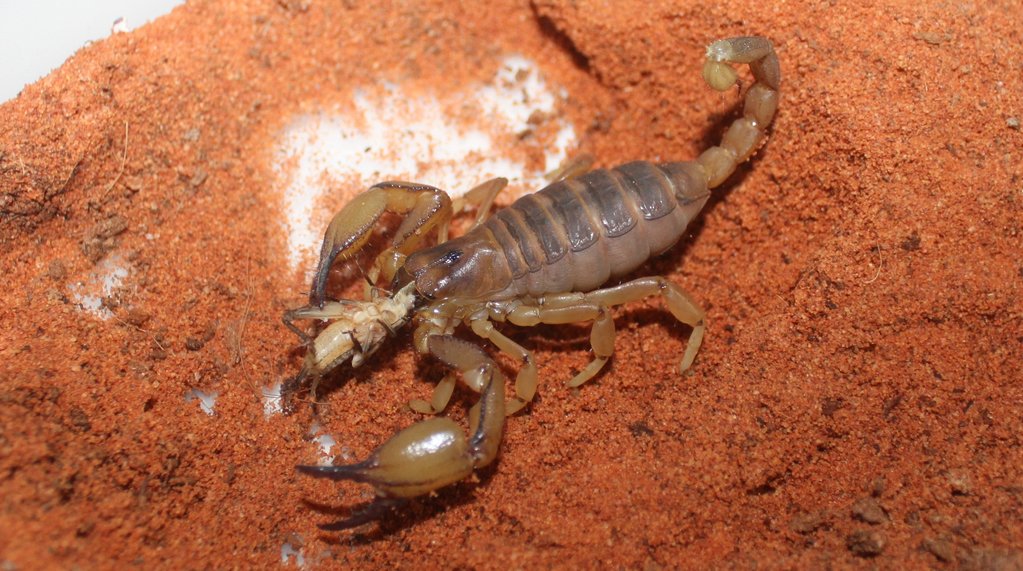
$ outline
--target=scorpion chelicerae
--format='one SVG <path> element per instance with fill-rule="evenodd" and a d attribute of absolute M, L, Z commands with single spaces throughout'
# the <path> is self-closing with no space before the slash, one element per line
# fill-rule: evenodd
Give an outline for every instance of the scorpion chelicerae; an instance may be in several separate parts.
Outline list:
<path fill-rule="evenodd" d="M 615 329 L 609 308 L 653 295 L 661 295 L 675 319 L 693 328 L 679 366 L 682 373 L 692 365 L 704 335 L 704 313 L 690 295 L 664 277 L 646 277 L 602 288 L 610 279 L 625 275 L 675 244 L 718 186 L 762 145 L 777 108 L 780 70 L 771 42 L 758 36 L 719 40 L 708 47 L 702 75 L 712 87 L 723 92 L 737 83 L 739 76 L 730 64 L 748 64 L 756 81 L 745 93 L 743 116 L 731 123 L 720 144 L 704 151 L 695 161 L 660 164 L 637 162 L 563 178 L 486 218 L 491 206 L 506 179 L 489 180 L 453 202 L 445 192 L 430 186 L 404 182 L 381 182 L 360 195 L 334 216 L 326 231 L 307 306 L 284 313 L 284 322 L 304 340 L 308 350 L 302 372 L 285 386 L 285 394 L 310 379 L 313 393 L 321 376 L 349 360 L 355 368 L 404 325 L 415 322 L 413 338 L 417 352 L 432 354 L 453 370 L 439 382 L 430 401 L 410 401 L 412 410 L 432 415 L 446 408 L 458 375 L 481 399 L 470 409 L 468 438 L 454 421 L 441 416 L 421 421 L 395 435 L 363 462 L 340 466 L 297 466 L 300 472 L 313 476 L 368 483 L 377 488 L 378 500 L 367 510 L 323 529 L 346 529 L 374 519 L 383 508 L 458 481 L 495 460 L 506 418 L 529 404 L 537 389 L 537 370 L 531 353 L 494 327 L 493 321 L 525 326 L 593 321 L 590 338 L 594 359 L 568 383 L 573 388 L 596 376 L 613 354 Z M 378 255 L 367 273 L 370 284 L 389 283 L 387 296 L 372 288 L 368 300 L 325 301 L 327 278 L 335 259 L 349 259 L 366 245 L 380 217 L 387 212 L 404 216 L 388 248 Z M 480 347 L 451 335 L 461 323 L 521 363 L 511 400 L 505 402 L 505 377 L 496 364 Z M 447 241 L 448 226 L 453 214 L 469 204 L 478 207 L 474 225 L 464 235 Z M 315 335 L 308 335 L 292 323 L 296 320 L 316 321 Z M 422 247 L 435 234 L 437 245 Z"/>

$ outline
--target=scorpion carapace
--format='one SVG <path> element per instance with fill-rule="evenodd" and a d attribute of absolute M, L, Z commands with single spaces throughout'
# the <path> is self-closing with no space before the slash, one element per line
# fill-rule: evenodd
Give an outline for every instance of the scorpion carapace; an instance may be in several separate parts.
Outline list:
<path fill-rule="evenodd" d="M 591 321 L 592 361 L 568 383 L 575 388 L 595 376 L 613 354 L 615 332 L 610 307 L 659 294 L 676 319 L 693 328 L 678 367 L 682 373 L 692 365 L 704 335 L 704 312 L 688 293 L 662 276 L 646 277 L 602 288 L 609 280 L 623 276 L 676 243 L 717 186 L 760 147 L 776 111 L 780 78 L 778 61 L 770 41 L 758 36 L 721 40 L 709 45 L 702 75 L 713 88 L 724 91 L 736 84 L 739 76 L 730 64 L 748 64 L 756 81 L 746 90 L 742 117 L 732 122 L 719 145 L 708 148 L 695 161 L 660 164 L 638 162 L 561 179 L 487 218 L 495 197 L 508 181 L 494 178 L 452 201 L 446 193 L 431 186 L 402 182 L 377 183 L 334 216 L 325 234 L 308 306 L 287 312 L 284 320 L 308 345 L 304 369 L 286 389 L 310 379 L 314 395 L 318 378 L 347 361 L 356 367 L 398 329 L 413 321 L 415 350 L 432 354 L 453 369 L 437 386 L 430 402 L 414 400 L 409 407 L 425 415 L 445 409 L 458 377 L 481 398 L 471 411 L 469 437 L 447 418 L 426 419 L 398 433 L 363 462 L 345 466 L 299 466 L 308 475 L 368 483 L 377 488 L 377 507 L 430 492 L 462 479 L 496 458 L 505 418 L 529 404 L 537 389 L 537 370 L 531 353 L 494 327 L 494 321 L 523 326 Z M 325 301 L 326 278 L 335 259 L 348 260 L 366 244 L 380 217 L 387 212 L 405 217 L 386 249 L 376 257 L 366 276 L 374 283 L 389 284 L 389 294 L 381 296 L 376 288 L 366 301 Z M 514 382 L 514 396 L 506 403 L 504 377 L 492 359 L 477 346 L 451 336 L 461 324 L 522 364 Z M 448 225 L 452 215 L 470 204 L 477 207 L 476 223 L 464 235 L 447 241 Z M 366 522 L 372 509 L 326 528 L 341 529 Z M 299 318 L 323 323 L 311 337 L 292 324 Z M 424 248 L 424 243 L 435 234 L 437 245 Z"/>

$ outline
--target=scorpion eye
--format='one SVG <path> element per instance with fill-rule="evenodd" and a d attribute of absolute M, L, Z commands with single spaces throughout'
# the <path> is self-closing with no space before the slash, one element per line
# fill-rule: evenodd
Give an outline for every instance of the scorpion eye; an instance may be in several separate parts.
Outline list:
<path fill-rule="evenodd" d="M 445 255 L 441 260 L 444 265 L 450 266 L 455 264 L 459 261 L 463 254 L 461 250 L 452 250 Z"/>

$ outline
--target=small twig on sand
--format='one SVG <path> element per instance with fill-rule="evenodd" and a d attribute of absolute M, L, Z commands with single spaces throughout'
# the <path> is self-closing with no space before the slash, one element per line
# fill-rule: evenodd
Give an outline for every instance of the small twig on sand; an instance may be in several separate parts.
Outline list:
<path fill-rule="evenodd" d="M 126 159 L 128 150 L 129 134 L 129 124 L 126 119 L 124 122 L 124 146 L 121 165 L 116 177 L 108 184 L 100 198 L 99 202 L 102 203 L 105 199 L 107 195 L 117 183 L 123 175 L 126 164 Z"/>
<path fill-rule="evenodd" d="M 882 247 L 879 243 L 876 247 L 878 254 L 879 261 L 877 271 L 874 277 L 864 282 L 864 284 L 870 284 L 877 280 L 880 276 L 883 265 Z"/>

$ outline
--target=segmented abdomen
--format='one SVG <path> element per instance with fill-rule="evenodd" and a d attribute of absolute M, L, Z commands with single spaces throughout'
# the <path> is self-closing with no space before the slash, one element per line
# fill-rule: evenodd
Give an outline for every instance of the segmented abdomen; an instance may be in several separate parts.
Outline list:
<path fill-rule="evenodd" d="M 596 170 L 576 178 L 557 182 L 537 192 L 520 198 L 510 206 L 497 212 L 479 230 L 491 232 L 506 257 L 514 280 L 498 298 L 573 291 L 590 291 L 604 284 L 608 279 L 628 273 L 651 257 L 671 247 L 681 236 L 691 219 L 699 212 L 709 195 L 701 167 L 695 163 L 672 163 L 661 165 L 638 161 L 607 170 Z"/>

